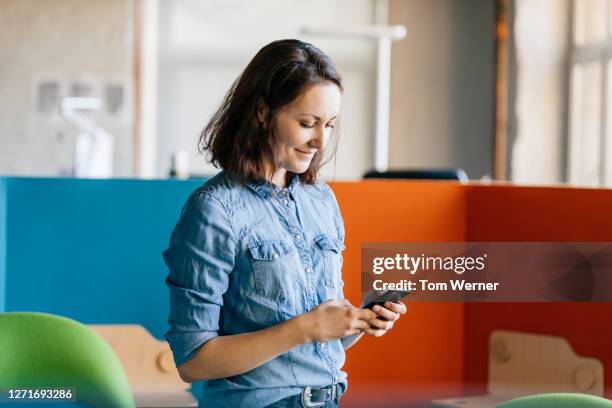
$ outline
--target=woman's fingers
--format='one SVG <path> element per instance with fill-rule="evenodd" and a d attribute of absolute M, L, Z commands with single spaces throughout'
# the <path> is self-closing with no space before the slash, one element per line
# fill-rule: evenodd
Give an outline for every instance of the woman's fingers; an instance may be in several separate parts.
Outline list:
<path fill-rule="evenodd" d="M 392 328 L 395 321 L 399 319 L 400 315 L 405 314 L 407 309 L 404 303 L 400 301 L 401 302 L 386 302 L 384 308 L 378 305 L 374 306 L 372 310 L 376 313 L 376 318 L 369 320 L 369 327 L 363 330 L 367 334 L 377 337 L 383 336 L 386 332 Z"/>
<path fill-rule="evenodd" d="M 385 307 L 390 310 L 399 314 L 405 314 L 407 310 L 406 306 L 403 302 L 399 301 L 397 302 L 387 302 L 385 303 Z"/>
<path fill-rule="evenodd" d="M 373 307 L 373 311 L 377 313 L 376 314 L 384 319 L 388 320 L 393 321 L 397 320 L 399 317 L 399 313 L 397 313 L 386 308 L 377 305 Z"/>
<path fill-rule="evenodd" d="M 360 319 L 368 321 L 376 318 L 377 317 L 377 313 L 369 309 L 356 309 L 357 311 L 357 317 Z"/>
<path fill-rule="evenodd" d="M 369 321 L 369 325 L 374 328 L 376 329 L 387 330 L 391 329 L 393 326 L 393 321 L 389 320 L 389 321 L 377 318 Z"/>
<path fill-rule="evenodd" d="M 357 329 L 362 330 L 370 328 L 370 324 L 368 321 L 360 319 L 354 320 L 353 327 Z"/>
<path fill-rule="evenodd" d="M 377 337 L 380 337 L 386 333 L 386 331 L 385 330 L 370 328 L 368 329 L 366 329 L 365 332 L 370 335 Z"/>
<path fill-rule="evenodd" d="M 365 329 L 358 329 L 356 328 L 351 330 L 347 333 L 347 337 L 348 336 L 359 334 L 365 332 Z"/>

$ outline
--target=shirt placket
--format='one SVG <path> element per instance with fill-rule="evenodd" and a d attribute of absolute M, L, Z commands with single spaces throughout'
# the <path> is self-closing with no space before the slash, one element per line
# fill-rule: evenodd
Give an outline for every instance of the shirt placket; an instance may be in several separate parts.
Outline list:
<path fill-rule="evenodd" d="M 306 279 L 306 286 L 307 298 L 306 310 L 310 310 L 316 306 L 316 290 L 312 259 L 310 252 L 304 238 L 304 234 L 299 224 L 298 220 L 297 207 L 295 201 L 286 189 L 282 189 L 278 194 L 279 199 L 283 212 L 287 219 L 291 235 L 299 254 L 302 265 L 303 265 Z M 333 384 L 337 383 L 339 379 L 339 371 L 331 355 L 327 342 L 316 342 L 318 350 L 322 354 L 331 370 Z"/>
<path fill-rule="evenodd" d="M 316 306 L 316 288 L 315 284 L 312 258 L 305 239 L 304 233 L 298 221 L 297 208 L 295 201 L 287 189 L 282 189 L 278 194 L 278 199 L 284 215 L 286 219 L 293 242 L 297 249 L 301 263 L 304 269 L 306 288 L 306 310 L 310 310 Z"/>

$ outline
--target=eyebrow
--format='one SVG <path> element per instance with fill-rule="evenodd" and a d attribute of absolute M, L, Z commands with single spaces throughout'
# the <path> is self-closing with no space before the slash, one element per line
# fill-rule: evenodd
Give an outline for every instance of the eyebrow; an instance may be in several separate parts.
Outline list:
<path fill-rule="evenodd" d="M 316 120 L 321 121 L 321 118 L 316 115 L 315 115 L 311 113 L 300 113 L 297 115 L 302 116 L 311 116 L 315 118 Z M 336 119 L 338 115 L 336 115 L 329 120 L 333 120 Z"/>

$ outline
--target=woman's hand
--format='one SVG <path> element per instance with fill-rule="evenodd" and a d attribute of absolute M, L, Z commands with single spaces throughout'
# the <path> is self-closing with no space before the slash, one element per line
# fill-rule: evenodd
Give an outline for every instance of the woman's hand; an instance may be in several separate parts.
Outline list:
<path fill-rule="evenodd" d="M 369 321 L 370 327 L 365 330 L 366 333 L 376 337 L 380 337 L 387 333 L 387 331 L 391 329 L 396 321 L 404 314 L 406 313 L 407 308 L 403 302 L 399 301 L 400 302 L 385 302 L 384 307 L 377 305 L 375 305 L 372 310 L 376 313 L 377 317 Z"/>
<path fill-rule="evenodd" d="M 357 308 L 352 305 L 345 299 L 339 300 L 330 300 L 319 305 L 310 311 L 302 315 L 303 325 L 306 335 L 307 341 L 325 341 L 338 339 L 362 332 L 370 327 L 369 321 L 376 320 L 377 314 L 371 310 Z"/>

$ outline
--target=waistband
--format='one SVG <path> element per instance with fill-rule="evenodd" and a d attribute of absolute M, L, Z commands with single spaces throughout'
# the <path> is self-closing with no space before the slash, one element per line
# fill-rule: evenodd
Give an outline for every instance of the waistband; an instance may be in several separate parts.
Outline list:
<path fill-rule="evenodd" d="M 321 407 L 328 401 L 333 400 L 337 402 L 341 395 L 342 388 L 341 388 L 340 384 L 334 384 L 323 387 L 315 387 L 307 386 L 302 389 L 301 398 L 302 405 L 307 408 Z"/>

